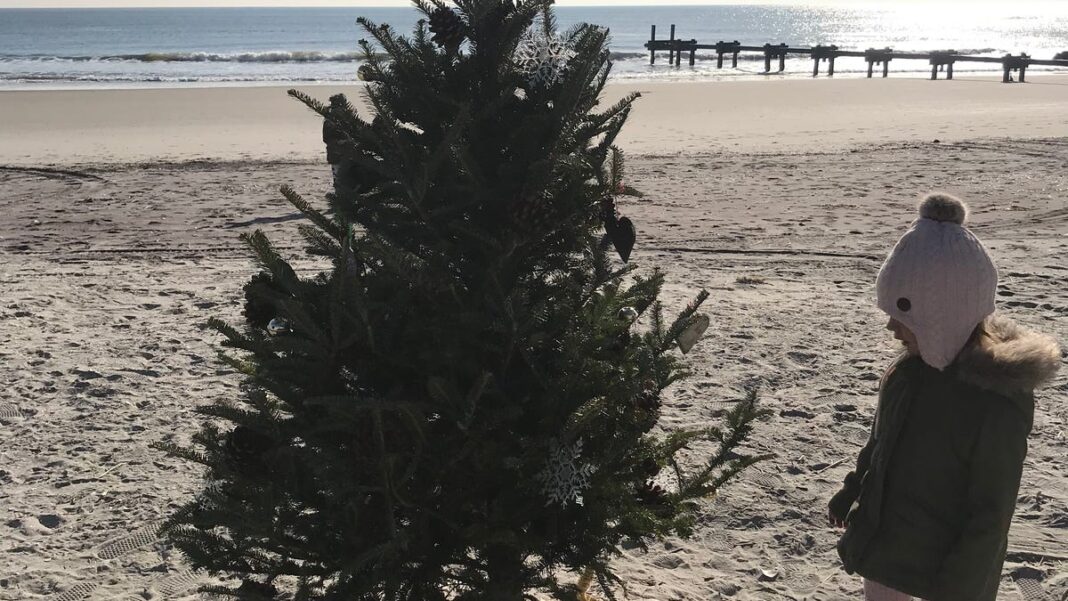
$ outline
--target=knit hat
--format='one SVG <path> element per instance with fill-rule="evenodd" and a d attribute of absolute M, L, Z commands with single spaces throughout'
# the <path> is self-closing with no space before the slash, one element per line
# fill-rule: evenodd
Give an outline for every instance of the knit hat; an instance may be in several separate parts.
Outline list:
<path fill-rule="evenodd" d="M 966 344 L 977 325 L 994 312 L 998 278 L 997 271 L 985 247 L 964 225 L 969 212 L 963 202 L 953 196 L 936 193 L 926 197 L 919 206 L 919 217 L 899 241 L 883 265 L 877 280 L 877 299 L 879 308 L 910 329 L 917 339 L 920 355 L 925 363 L 941 371 L 950 365 Z"/>

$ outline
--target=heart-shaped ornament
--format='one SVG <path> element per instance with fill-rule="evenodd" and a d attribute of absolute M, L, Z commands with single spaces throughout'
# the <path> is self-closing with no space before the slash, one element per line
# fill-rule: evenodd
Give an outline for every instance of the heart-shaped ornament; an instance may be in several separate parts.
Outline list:
<path fill-rule="evenodd" d="M 706 315 L 700 314 L 691 319 L 689 324 L 679 335 L 676 340 L 680 348 L 684 354 L 688 353 L 696 344 L 710 325 L 710 318 Z"/>
<path fill-rule="evenodd" d="M 628 262 L 636 240 L 636 230 L 630 219 L 626 217 L 622 217 L 617 220 L 607 220 L 605 224 L 606 233 L 624 263 Z"/>

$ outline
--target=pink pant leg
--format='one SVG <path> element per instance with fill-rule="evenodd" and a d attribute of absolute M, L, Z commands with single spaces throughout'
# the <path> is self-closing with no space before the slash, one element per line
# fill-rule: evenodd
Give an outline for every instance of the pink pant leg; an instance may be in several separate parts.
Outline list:
<path fill-rule="evenodd" d="M 873 581 L 864 579 L 864 589 L 865 601 L 912 601 L 913 597 Z"/>

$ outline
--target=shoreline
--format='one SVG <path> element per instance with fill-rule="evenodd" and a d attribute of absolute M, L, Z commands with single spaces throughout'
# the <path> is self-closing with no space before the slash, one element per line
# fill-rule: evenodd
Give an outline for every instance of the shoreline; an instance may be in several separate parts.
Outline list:
<path fill-rule="evenodd" d="M 0 94 L 19 92 L 119 91 L 248 88 L 286 88 L 296 86 L 321 87 L 344 87 L 366 85 L 353 79 L 335 80 L 251 80 L 200 81 L 98 81 L 58 80 L 49 83 L 25 82 L 12 83 L 8 81 L 0 81 Z M 675 85 L 754 82 L 809 81 L 826 81 L 868 79 L 864 70 L 846 71 L 838 67 L 835 76 L 827 76 L 824 68 L 818 77 L 813 78 L 809 70 L 764 73 L 753 71 L 736 71 L 728 69 L 696 73 L 678 70 L 654 75 L 632 72 L 614 75 L 608 79 L 608 86 L 633 85 Z M 954 80 L 1001 81 L 1001 71 L 997 69 L 980 69 L 968 70 L 957 67 Z M 1033 77 L 1041 80 L 1051 77 L 1068 79 L 1068 68 L 1032 67 L 1027 70 L 1028 83 Z M 929 80 L 930 70 L 925 66 L 911 70 L 901 70 L 890 73 L 887 79 L 900 80 Z M 871 79 L 884 79 L 878 73 Z M 945 74 L 940 72 L 939 80 L 945 79 Z"/>
<path fill-rule="evenodd" d="M 725 152 L 755 153 L 832 151 L 898 142 L 948 142 L 1000 138 L 1046 138 L 1067 136 L 1068 76 L 1048 76 L 1035 83 L 1005 85 L 991 78 L 960 78 L 949 82 L 899 78 L 805 79 L 687 83 L 612 83 L 605 89 L 603 107 L 633 90 L 643 93 L 618 144 L 627 152 L 638 155 Z M 0 112 L 6 119 L 0 134 L 0 165 L 21 166 L 64 165 L 199 160 L 317 159 L 323 156 L 320 118 L 286 94 L 287 86 L 169 89 L 0 92 Z M 358 107 L 361 86 L 292 86 L 325 101 L 333 93 L 345 92 Z"/>

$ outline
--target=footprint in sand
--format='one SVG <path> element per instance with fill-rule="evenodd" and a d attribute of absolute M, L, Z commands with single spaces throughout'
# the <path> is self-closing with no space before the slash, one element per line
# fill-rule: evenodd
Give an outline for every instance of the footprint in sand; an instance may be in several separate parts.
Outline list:
<path fill-rule="evenodd" d="M 156 581 L 127 587 L 128 593 L 122 596 L 109 595 L 110 598 L 120 598 L 124 601 L 132 601 L 150 599 L 165 600 L 185 596 L 207 582 L 208 575 L 204 572 L 190 569 L 182 569 Z M 154 545 L 161 545 L 160 532 L 163 520 L 151 522 L 129 534 L 116 538 L 101 545 L 95 555 L 106 562 L 125 556 Z M 47 601 L 83 601 L 99 588 L 98 583 L 84 582 L 79 583 L 64 591 L 50 597 Z M 43 515 L 37 519 L 47 526 L 46 521 L 62 520 L 56 516 Z"/>
<path fill-rule="evenodd" d="M 49 598 L 49 601 L 81 601 L 86 598 L 97 588 L 97 584 L 93 583 L 79 583 L 64 591 Z"/>
<path fill-rule="evenodd" d="M 773 491 L 777 491 L 783 489 L 785 485 L 785 481 L 780 475 L 762 472 L 757 472 L 745 479 L 759 487 Z"/>
<path fill-rule="evenodd" d="M 861 446 L 867 443 L 869 439 L 869 429 L 858 426 L 847 425 L 841 428 L 839 435 L 844 439 L 850 442 Z"/>
<path fill-rule="evenodd" d="M 791 351 L 786 353 L 787 357 L 793 362 L 801 366 L 808 367 L 815 363 L 819 356 L 818 353 L 798 351 Z"/>
<path fill-rule="evenodd" d="M 0 404 L 0 425 L 6 425 L 7 423 L 31 417 L 36 414 L 33 410 L 23 409 L 17 406 L 8 404 Z"/>
<path fill-rule="evenodd" d="M 1041 583 L 1045 577 L 1045 573 L 1035 568 L 1028 566 L 1022 566 L 1013 570 L 1012 577 L 1024 601 L 1058 601 Z"/>
<path fill-rule="evenodd" d="M 174 573 L 160 580 L 145 585 L 123 596 L 119 601 L 168 601 L 188 595 L 207 583 L 207 573 L 197 570 L 185 569 Z"/>
<path fill-rule="evenodd" d="M 100 559 L 109 560 L 125 555 L 153 544 L 159 541 L 160 529 L 163 521 L 155 521 L 129 534 L 118 538 L 104 544 L 99 548 L 97 555 Z"/>

